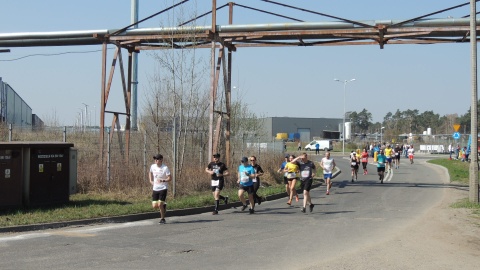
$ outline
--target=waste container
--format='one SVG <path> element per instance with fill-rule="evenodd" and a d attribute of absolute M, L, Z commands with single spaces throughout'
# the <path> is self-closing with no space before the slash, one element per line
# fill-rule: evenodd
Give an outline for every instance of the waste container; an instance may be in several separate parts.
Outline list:
<path fill-rule="evenodd" d="M 0 208 L 4 209 L 14 207 L 22 206 L 23 192 L 22 167 L 21 148 L 4 147 L 0 147 Z"/>

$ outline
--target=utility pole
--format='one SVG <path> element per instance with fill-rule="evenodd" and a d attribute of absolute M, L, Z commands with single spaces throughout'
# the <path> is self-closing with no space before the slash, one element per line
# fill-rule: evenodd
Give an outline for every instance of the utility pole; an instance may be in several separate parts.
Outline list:
<path fill-rule="evenodd" d="M 471 156 L 470 154 L 471 160 L 469 168 L 469 201 L 475 203 L 479 204 L 479 186 L 478 171 L 479 173 L 478 164 L 478 132 L 477 119 L 478 109 L 477 76 L 477 54 L 476 11 L 476 0 L 470 0 L 470 34 L 471 56 L 471 110 L 471 142 L 470 146 Z"/>

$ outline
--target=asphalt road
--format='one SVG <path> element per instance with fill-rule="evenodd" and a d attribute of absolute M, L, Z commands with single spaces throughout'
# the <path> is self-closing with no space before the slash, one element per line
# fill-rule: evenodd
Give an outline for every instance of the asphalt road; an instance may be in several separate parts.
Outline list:
<path fill-rule="evenodd" d="M 349 161 L 336 156 L 338 166 L 343 172 L 336 177 L 330 196 L 325 195 L 325 186 L 310 191 L 315 207 L 312 213 L 300 213 L 300 202 L 289 207 L 284 199 L 264 202 L 256 208 L 256 213 L 252 215 L 234 208 L 222 211 L 216 216 L 207 213 L 189 216 L 167 218 L 167 224 L 159 225 L 157 219 L 118 224 L 107 224 L 0 235 L 0 269 L 217 269 L 299 269 L 319 267 L 324 261 L 346 253 L 380 243 L 400 229 L 410 224 L 442 199 L 446 182 L 444 171 L 425 163 L 425 159 L 419 156 L 413 165 L 403 163 L 400 168 L 388 174 L 384 184 L 380 184 L 373 165 L 369 165 L 370 175 L 360 175 L 357 182 L 351 183 Z"/>

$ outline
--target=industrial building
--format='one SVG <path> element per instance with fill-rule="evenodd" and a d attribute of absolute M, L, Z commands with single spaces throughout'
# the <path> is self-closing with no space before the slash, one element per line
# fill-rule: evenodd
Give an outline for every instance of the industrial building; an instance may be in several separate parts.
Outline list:
<path fill-rule="evenodd" d="M 332 131 L 336 131 L 341 133 L 341 130 L 343 119 L 339 118 L 304 118 L 282 117 L 269 117 L 258 119 L 263 122 L 263 132 L 261 133 L 270 138 L 276 137 L 278 133 L 299 133 L 299 140 L 303 142 L 308 142 L 314 138 L 325 138 L 324 133 Z"/>
<path fill-rule="evenodd" d="M 30 106 L 21 98 L 11 86 L 3 81 L 0 76 L 0 122 L 14 125 L 23 127 L 28 126 L 35 128 L 43 127 L 43 122 L 36 114 L 32 114 L 32 110 Z"/>

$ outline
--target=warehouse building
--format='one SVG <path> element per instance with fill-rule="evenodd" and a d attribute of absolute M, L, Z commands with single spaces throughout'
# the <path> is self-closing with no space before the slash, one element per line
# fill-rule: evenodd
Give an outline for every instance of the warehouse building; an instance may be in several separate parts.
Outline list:
<path fill-rule="evenodd" d="M 39 127 L 43 126 L 43 122 L 37 115 L 33 114 L 31 108 L 16 92 L 10 85 L 3 81 L 0 76 L 0 121 L 4 123 L 11 124 L 15 126 L 22 126 Z"/>
<path fill-rule="evenodd" d="M 310 142 L 314 138 L 325 138 L 325 135 L 330 133 L 340 132 L 342 127 L 343 119 L 339 118 L 303 118 L 281 117 L 268 117 L 258 119 L 262 122 L 264 131 L 261 133 L 270 138 L 277 137 L 277 133 L 298 133 L 299 140 L 303 142 Z"/>

